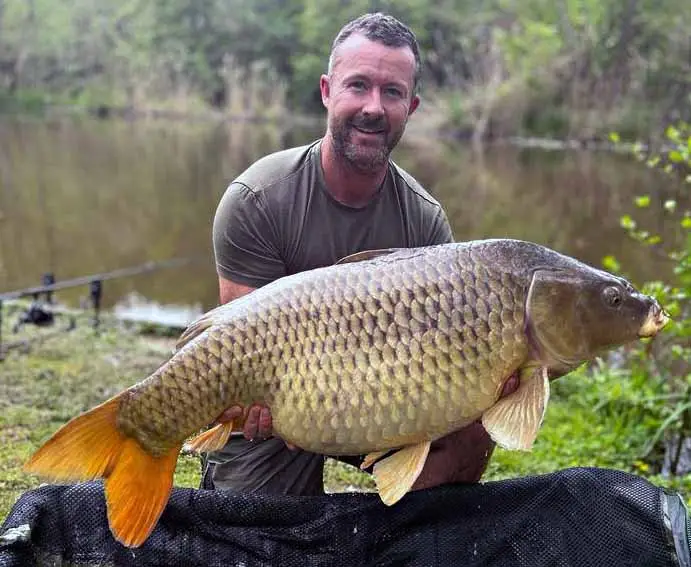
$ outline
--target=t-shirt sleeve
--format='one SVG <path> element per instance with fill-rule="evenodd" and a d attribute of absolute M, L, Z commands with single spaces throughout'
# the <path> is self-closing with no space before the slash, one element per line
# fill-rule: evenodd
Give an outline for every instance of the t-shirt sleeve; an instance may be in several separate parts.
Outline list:
<path fill-rule="evenodd" d="M 428 239 L 426 245 L 444 244 L 454 242 L 454 236 L 446 214 L 442 207 L 436 209 L 436 213 L 432 218 Z"/>
<path fill-rule="evenodd" d="M 261 199 L 243 184 L 235 182 L 230 184 L 220 201 L 213 222 L 213 247 L 217 273 L 222 277 L 237 283 L 254 287 L 259 287 L 286 275 L 286 266 L 281 256 L 276 236 L 277 232 L 270 215 Z"/>

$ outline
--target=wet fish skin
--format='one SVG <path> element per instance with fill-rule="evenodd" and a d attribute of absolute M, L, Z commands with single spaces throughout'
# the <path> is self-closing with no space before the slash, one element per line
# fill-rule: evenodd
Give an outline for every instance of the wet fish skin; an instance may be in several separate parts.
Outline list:
<path fill-rule="evenodd" d="M 331 454 L 360 454 L 440 436 L 477 419 L 483 410 L 494 402 L 506 379 L 526 358 L 528 346 L 524 332 L 525 300 L 530 279 L 520 269 L 492 268 L 496 254 L 461 246 L 399 252 L 367 263 L 344 264 L 291 278 L 290 285 L 267 286 L 218 309 L 213 316 L 215 324 L 183 346 L 160 370 L 131 390 L 121 403 L 118 426 L 154 454 L 161 454 L 205 426 L 231 404 L 261 401 L 271 407 L 274 430 L 280 437 L 307 450 Z"/>
<path fill-rule="evenodd" d="M 668 317 L 653 298 L 640 295 L 628 282 L 536 244 L 512 240 L 488 240 L 403 250 L 366 252 L 337 265 L 288 276 L 207 313 L 182 334 L 178 351 L 151 376 L 63 426 L 34 455 L 24 469 L 55 479 L 104 478 L 109 522 L 116 539 L 133 548 L 145 542 L 166 505 L 179 452 L 186 438 L 209 425 L 227 406 L 260 402 L 271 407 L 274 431 L 286 441 L 304 449 L 327 454 L 367 454 L 382 500 L 390 506 L 406 494 L 423 468 L 431 441 L 480 418 L 493 440 L 510 449 L 529 449 L 539 431 L 549 398 L 549 377 L 561 375 L 608 349 L 660 331 Z M 234 424 L 221 424 L 191 440 L 192 447 L 206 451 L 223 446 Z M 515 371 L 521 376 L 519 390 L 499 400 L 504 383 Z M 389 448 L 396 452 L 383 458 Z"/>

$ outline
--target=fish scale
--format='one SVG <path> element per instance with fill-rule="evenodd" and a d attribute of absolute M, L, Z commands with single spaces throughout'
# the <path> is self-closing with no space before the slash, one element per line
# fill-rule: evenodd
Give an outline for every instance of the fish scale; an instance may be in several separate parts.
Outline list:
<path fill-rule="evenodd" d="M 287 276 L 213 310 L 191 325 L 180 338 L 178 351 L 149 377 L 70 421 L 51 437 L 28 462 L 25 470 L 59 479 L 104 477 L 109 523 L 118 540 L 129 546 L 140 546 L 154 527 L 167 501 L 182 441 L 199 432 L 187 446 L 204 453 L 224 447 L 234 423 L 221 423 L 201 433 L 228 406 L 261 403 L 270 406 L 275 434 L 302 449 L 328 455 L 366 454 L 364 466 L 374 465 L 373 473 L 382 502 L 392 506 L 412 488 L 428 457 L 431 441 L 479 419 L 492 440 L 508 449 L 530 450 L 542 423 L 549 398 L 549 381 L 610 349 L 642 337 L 653 337 L 669 319 L 655 299 L 639 293 L 626 281 L 544 247 L 528 242 L 498 239 L 403 250 L 373 251 L 349 257 L 338 265 Z M 515 393 L 502 397 L 502 390 L 512 374 L 520 377 Z"/>
<path fill-rule="evenodd" d="M 525 352 L 525 341 L 520 333 L 523 320 L 522 306 L 513 296 L 525 290 L 503 272 L 459 258 L 446 254 L 414 256 L 403 268 L 388 272 L 388 262 L 375 263 L 368 272 L 349 264 L 271 296 L 257 293 L 257 301 L 243 301 L 228 322 L 187 345 L 122 403 L 119 424 L 154 452 L 165 451 L 184 434 L 207 425 L 209 412 L 219 414 L 232 403 L 246 405 L 262 399 L 272 408 L 273 425 L 287 440 L 307 449 L 345 453 L 368 451 L 390 446 L 392 439 L 404 443 L 416 431 L 429 430 L 434 436 L 477 416 L 482 406 L 490 404 L 503 380 L 515 369 Z M 141 422 L 150 418 L 165 401 L 160 394 L 147 393 L 149 389 L 187 394 L 178 398 L 180 419 L 156 420 L 143 428 Z M 314 414 L 335 412 L 332 420 L 317 420 Z M 217 382 L 223 380 L 225 396 L 220 397 Z M 421 406 L 421 413 L 410 409 L 411 401 Z M 503 344 L 507 337 L 513 339 L 510 348 Z M 327 430 L 315 431 L 318 421 Z"/>

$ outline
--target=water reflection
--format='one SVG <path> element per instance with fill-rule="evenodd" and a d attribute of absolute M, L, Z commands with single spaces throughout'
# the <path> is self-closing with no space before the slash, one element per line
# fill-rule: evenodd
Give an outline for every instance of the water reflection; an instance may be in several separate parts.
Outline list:
<path fill-rule="evenodd" d="M 131 322 L 154 322 L 163 326 L 176 328 L 182 330 L 204 313 L 204 309 L 199 301 L 192 305 L 184 305 L 162 304 L 149 300 L 134 291 L 115 304 L 112 310 L 115 317 L 121 320 Z"/>
<path fill-rule="evenodd" d="M 621 214 L 632 214 L 648 230 L 661 232 L 667 240 L 678 241 L 683 237 L 677 222 L 664 212 L 662 205 L 667 199 L 680 196 L 680 185 L 622 155 L 576 151 L 562 152 L 509 148 L 493 149 L 482 155 L 477 155 L 467 149 L 447 144 L 403 150 L 402 162 L 443 202 L 450 216 L 457 240 L 492 237 L 511 237 L 525 239 L 548 245 L 599 267 L 605 255 L 615 255 L 633 279 L 641 282 L 663 274 L 671 275 L 671 267 L 667 260 L 632 242 L 619 225 Z M 652 203 L 650 209 L 638 210 L 633 205 L 634 197 L 649 193 Z"/>
<path fill-rule="evenodd" d="M 255 160 L 269 152 L 295 144 L 307 143 L 320 134 L 322 128 L 285 130 L 253 123 L 211 123 L 105 122 L 65 119 L 53 121 L 0 121 L 0 292 L 39 283 L 43 273 L 53 271 L 59 280 L 175 257 L 194 257 L 198 261 L 192 266 L 106 282 L 104 286 L 104 305 L 112 306 L 135 293 L 159 304 L 199 305 L 206 310 L 217 303 L 217 290 L 211 250 L 211 221 L 218 200 L 230 180 Z M 646 226 L 673 236 L 677 228 L 665 221 L 660 204 L 677 189 L 670 181 L 622 156 L 576 152 L 549 152 L 496 147 L 480 157 L 459 144 L 417 140 L 408 134 L 394 157 L 446 205 L 457 239 L 512 236 L 546 244 L 597 265 L 605 254 L 615 254 L 635 279 L 644 280 L 670 271 L 665 262 L 630 241 L 619 227 L 620 214 L 632 211 L 632 198 L 641 193 L 651 193 L 654 205 L 644 213 Z M 59 299 L 76 305 L 86 289 L 60 292 Z"/>

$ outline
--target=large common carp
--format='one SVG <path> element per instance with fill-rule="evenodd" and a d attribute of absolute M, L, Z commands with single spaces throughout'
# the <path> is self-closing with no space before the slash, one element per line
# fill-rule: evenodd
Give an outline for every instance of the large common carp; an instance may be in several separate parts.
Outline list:
<path fill-rule="evenodd" d="M 606 350 L 658 332 L 669 320 L 655 299 L 638 293 L 627 281 L 536 244 L 516 240 L 496 239 L 409 249 L 385 250 L 357 254 L 334 265 L 287 276 L 204 315 L 182 334 L 175 354 L 149 377 L 67 423 L 42 446 L 26 465 L 26 470 L 55 479 L 104 478 L 109 520 L 114 536 L 128 547 L 141 545 L 153 529 L 168 500 L 178 455 L 185 440 L 209 426 L 228 406 L 264 403 L 270 407 L 275 434 L 295 446 L 327 455 L 367 454 L 365 466 L 375 463 L 373 472 L 382 501 L 391 505 L 407 493 L 422 469 L 432 441 L 480 419 L 493 440 L 508 449 L 530 449 L 541 425 L 549 397 L 549 379 L 564 374 Z M 223 447 L 234 424 L 222 423 L 198 435 L 188 444 L 200 451 Z M 521 384 L 514 393 L 500 398 L 504 383 L 517 371 Z"/>

